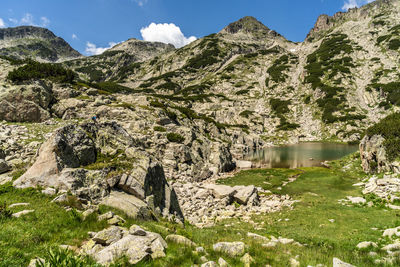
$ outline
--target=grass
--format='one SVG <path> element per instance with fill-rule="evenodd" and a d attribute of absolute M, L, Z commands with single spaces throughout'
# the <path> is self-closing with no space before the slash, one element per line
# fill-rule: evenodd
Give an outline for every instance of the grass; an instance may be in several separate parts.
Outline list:
<path fill-rule="evenodd" d="M 273 193 L 278 192 L 275 188 L 282 186 L 282 183 L 287 180 L 288 177 L 292 177 L 298 175 L 303 172 L 299 170 L 287 169 L 254 169 L 242 171 L 232 177 L 226 179 L 222 179 L 218 180 L 219 185 L 220 184 L 232 186 L 240 184 L 241 185 L 255 185 L 256 187 L 260 187 L 266 190 L 273 190 Z"/>
<path fill-rule="evenodd" d="M 0 203 L 5 202 L 9 205 L 13 203 L 28 202 L 30 206 L 12 208 L 13 213 L 26 209 L 31 209 L 36 210 L 32 213 L 19 218 L 0 219 L 0 266 L 27 266 L 31 258 L 38 256 L 43 256 L 49 248 L 55 248 L 59 245 L 63 244 L 78 245 L 84 239 L 88 237 L 86 232 L 100 230 L 105 227 L 104 222 L 98 222 L 93 216 L 84 221 L 82 221 L 70 212 L 68 212 L 55 203 L 51 203 L 51 198 L 44 195 L 33 189 L 18 190 L 13 188 L 11 184 L 8 184 L 0 186 Z"/>
<path fill-rule="evenodd" d="M 332 168 L 303 168 L 299 170 L 282 169 L 248 170 L 237 173 L 234 177 L 219 180 L 219 183 L 230 185 L 246 185 L 253 184 L 283 195 L 288 194 L 294 199 L 299 200 L 292 209 L 286 209 L 276 213 L 254 215 L 251 219 L 261 227 L 255 229 L 254 225 L 239 218 L 218 222 L 214 227 L 199 229 L 188 224 L 182 225 L 174 224 L 161 219 L 160 221 L 138 221 L 127 217 L 120 211 L 104 206 L 100 206 L 101 213 L 111 210 L 126 218 L 125 228 L 135 223 L 148 230 L 159 233 L 163 236 L 173 233 L 185 236 L 206 249 L 208 260 L 218 261 L 221 256 L 232 266 L 242 266 L 238 258 L 232 258 L 212 250 L 212 245 L 217 242 L 226 241 L 243 241 L 246 245 L 246 250 L 256 261 L 252 266 L 264 266 L 268 264 L 275 266 L 288 266 L 291 259 L 298 255 L 301 266 L 323 264 L 331 267 L 333 256 L 357 266 L 376 266 L 374 258 L 368 256 L 368 251 L 358 251 L 355 246 L 362 241 L 373 241 L 381 245 L 389 241 L 381 238 L 383 232 L 370 229 L 376 227 L 382 230 L 400 225 L 400 211 L 386 209 L 381 206 L 375 207 L 358 206 L 352 207 L 340 205 L 337 200 L 350 196 L 361 196 L 360 189 L 351 185 L 364 178 L 365 174 L 361 171 L 359 154 L 355 153 L 331 164 Z M 30 202 L 29 210 L 34 208 L 35 212 L 20 218 L 6 218 L 0 220 L 0 266 L 26 266 L 32 257 L 48 257 L 48 250 L 61 244 L 78 245 L 88 237 L 87 232 L 100 230 L 106 227 L 105 222 L 99 222 L 92 216 L 83 222 L 74 212 L 68 212 L 57 204 L 50 202 L 51 198 L 40 194 L 37 190 L 29 189 L 21 190 L 13 188 L 9 183 L 0 187 L 0 203 Z M 205 254 L 193 252 L 193 249 L 168 242 L 167 257 L 155 260 L 142 262 L 136 266 L 190 266 L 194 264 L 201 264 L 200 257 Z M 281 245 L 271 248 L 263 248 L 260 244 L 247 236 L 248 231 L 269 237 L 270 235 L 292 238 L 306 246 L 300 247 L 293 245 Z M 297 180 L 278 190 L 283 181 L 297 174 Z M 113 266 L 130 266 L 125 259 L 121 259 Z M 349 165 L 350 169 L 346 172 L 341 171 L 344 165 Z M 374 249 L 380 256 L 384 256 L 384 252 Z M 22 208 L 13 208 L 14 212 L 22 210 Z M 332 224 L 328 219 L 335 219 Z M 396 260 L 393 265 L 399 264 Z"/>

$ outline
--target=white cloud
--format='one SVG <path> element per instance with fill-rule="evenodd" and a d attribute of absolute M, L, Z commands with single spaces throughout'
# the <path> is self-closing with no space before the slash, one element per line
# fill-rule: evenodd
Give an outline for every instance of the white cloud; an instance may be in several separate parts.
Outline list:
<path fill-rule="evenodd" d="M 34 19 L 32 14 L 28 13 L 26 13 L 20 21 L 20 24 L 26 25 L 30 25 L 32 26 L 36 25 L 34 23 Z"/>
<path fill-rule="evenodd" d="M 119 43 L 111 42 L 109 43 L 109 47 L 98 47 L 94 44 L 90 42 L 87 42 L 85 51 L 87 55 L 97 55 L 101 54 L 107 50 L 118 44 Z"/>
<path fill-rule="evenodd" d="M 3 19 L 0 18 L 0 28 L 2 28 L 6 27 L 5 23 L 4 23 Z"/>
<path fill-rule="evenodd" d="M 359 7 L 365 4 L 370 3 L 376 1 L 374 0 L 346 0 L 343 5 L 342 10 L 348 11 L 351 8 Z"/>
<path fill-rule="evenodd" d="M 145 27 L 140 30 L 143 40 L 147 41 L 156 42 L 160 42 L 172 44 L 177 48 L 182 47 L 198 39 L 194 36 L 186 38 L 179 27 L 172 23 L 168 24 L 168 23 L 161 24 L 151 23 L 149 26 Z"/>
<path fill-rule="evenodd" d="M 72 34 L 72 39 L 77 40 L 79 39 L 77 35 L 76 34 Z"/>
<path fill-rule="evenodd" d="M 50 24 L 50 20 L 46 17 L 42 17 L 40 18 L 41 22 L 41 26 L 46 27 Z"/>
<path fill-rule="evenodd" d="M 141 7 L 145 5 L 148 1 L 149 0 L 135 0 L 136 3 Z"/>
<path fill-rule="evenodd" d="M 50 20 L 46 17 L 44 16 L 40 17 L 40 22 L 39 24 L 35 23 L 35 19 L 33 15 L 29 13 L 26 13 L 20 20 L 13 18 L 9 18 L 9 21 L 15 25 L 22 25 L 35 26 L 46 27 L 50 25 Z"/>

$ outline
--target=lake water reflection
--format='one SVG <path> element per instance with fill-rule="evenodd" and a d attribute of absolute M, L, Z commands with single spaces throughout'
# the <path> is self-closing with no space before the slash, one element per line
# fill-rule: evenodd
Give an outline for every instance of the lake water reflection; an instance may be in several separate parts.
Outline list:
<path fill-rule="evenodd" d="M 256 166 L 267 168 L 287 168 L 312 167 L 321 166 L 321 163 L 325 161 L 335 160 L 352 153 L 358 150 L 358 145 L 353 145 L 330 143 L 309 142 L 305 143 L 301 143 L 293 145 L 266 148 L 249 154 L 245 157 L 245 160 L 249 160 L 254 162 Z"/>

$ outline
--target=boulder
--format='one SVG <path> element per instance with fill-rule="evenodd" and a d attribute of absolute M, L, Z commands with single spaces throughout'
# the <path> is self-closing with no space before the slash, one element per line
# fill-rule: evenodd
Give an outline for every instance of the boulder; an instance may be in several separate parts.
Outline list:
<path fill-rule="evenodd" d="M 50 104 L 53 100 L 52 90 L 43 82 L 36 82 L 35 84 L 27 85 L 18 85 L 13 87 L 0 95 L 0 120 L 4 120 L 14 122 L 41 122 L 47 120 L 51 117 L 49 111 L 48 112 Z"/>
<path fill-rule="evenodd" d="M 344 262 L 337 258 L 333 258 L 333 267 L 355 267 L 355 266 L 348 263 Z"/>
<path fill-rule="evenodd" d="M 147 258 L 151 258 L 151 245 L 155 239 L 150 239 L 146 237 L 140 236 L 127 235 L 121 239 L 107 247 L 94 254 L 94 258 L 99 264 L 108 265 L 112 263 L 117 259 L 126 256 L 130 264 L 136 264 L 141 261 Z"/>
<path fill-rule="evenodd" d="M 222 199 L 227 197 L 230 198 L 236 193 L 236 191 L 233 187 L 222 185 L 211 184 L 207 184 L 203 187 L 212 191 L 213 196 L 219 199 Z"/>
<path fill-rule="evenodd" d="M 116 242 L 122 238 L 122 232 L 120 228 L 115 226 L 111 226 L 113 227 L 108 228 L 97 233 L 93 238 L 94 241 L 99 244 L 108 246 L 109 245 Z"/>
<path fill-rule="evenodd" d="M 0 174 L 2 174 L 7 172 L 12 169 L 10 167 L 9 165 L 8 165 L 4 159 L 0 159 Z"/>
<path fill-rule="evenodd" d="M 213 261 L 209 261 L 201 265 L 201 267 L 218 267 L 218 264 Z"/>
<path fill-rule="evenodd" d="M 183 236 L 174 234 L 173 234 L 166 236 L 166 240 L 171 242 L 179 244 L 190 247 L 194 247 L 197 245 L 194 242 L 187 238 Z"/>
<path fill-rule="evenodd" d="M 65 168 L 76 168 L 83 165 L 87 165 L 96 161 L 96 149 L 93 140 L 88 136 L 86 132 L 78 126 L 74 125 L 70 125 L 58 129 L 51 137 L 51 138 L 42 145 L 39 151 L 39 155 L 34 164 L 28 169 L 26 173 L 16 180 L 13 184 L 16 188 L 38 187 L 53 187 L 59 189 L 68 189 L 69 185 L 62 180 L 65 178 L 60 178 L 61 171 Z"/>
<path fill-rule="evenodd" d="M 252 168 L 252 164 L 253 165 L 251 161 L 247 161 L 240 160 L 236 161 L 236 167 L 240 169 L 248 169 Z"/>
<path fill-rule="evenodd" d="M 101 203 L 108 206 L 121 210 L 126 213 L 129 217 L 143 219 L 151 219 L 152 217 L 151 212 L 146 203 L 132 195 L 127 194 L 123 192 L 117 191 L 111 191 L 110 195 L 104 198 Z"/>
<path fill-rule="evenodd" d="M 360 242 L 357 246 L 358 249 L 366 249 L 371 247 L 376 248 L 378 247 L 376 243 L 368 241 L 363 241 L 365 242 Z"/>
<path fill-rule="evenodd" d="M 256 190 L 255 186 L 251 185 L 249 186 L 236 186 L 233 188 L 237 191 L 234 195 L 234 199 L 240 204 L 247 205 L 247 203 L 252 195 L 256 192 Z"/>
<path fill-rule="evenodd" d="M 245 244 L 242 242 L 220 242 L 213 245 L 213 250 L 217 252 L 221 252 L 226 254 L 230 256 L 230 257 L 234 257 L 239 256 L 243 254 L 245 250 Z"/>

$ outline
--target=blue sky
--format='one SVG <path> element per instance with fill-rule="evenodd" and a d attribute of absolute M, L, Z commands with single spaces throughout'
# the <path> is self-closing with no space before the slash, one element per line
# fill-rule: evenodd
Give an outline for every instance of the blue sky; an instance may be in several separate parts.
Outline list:
<path fill-rule="evenodd" d="M 111 45 L 131 38 L 144 39 L 151 41 L 159 40 L 173 43 L 177 46 L 181 46 L 197 38 L 219 31 L 228 24 L 245 16 L 254 16 L 264 24 L 293 41 L 303 41 L 309 31 L 320 14 L 333 14 L 351 7 L 360 6 L 373 0 L 209 0 L 2 0 L 0 12 L 0 27 L 12 27 L 20 25 L 36 25 L 48 28 L 71 44 L 71 46 L 86 55 L 99 53 Z"/>

